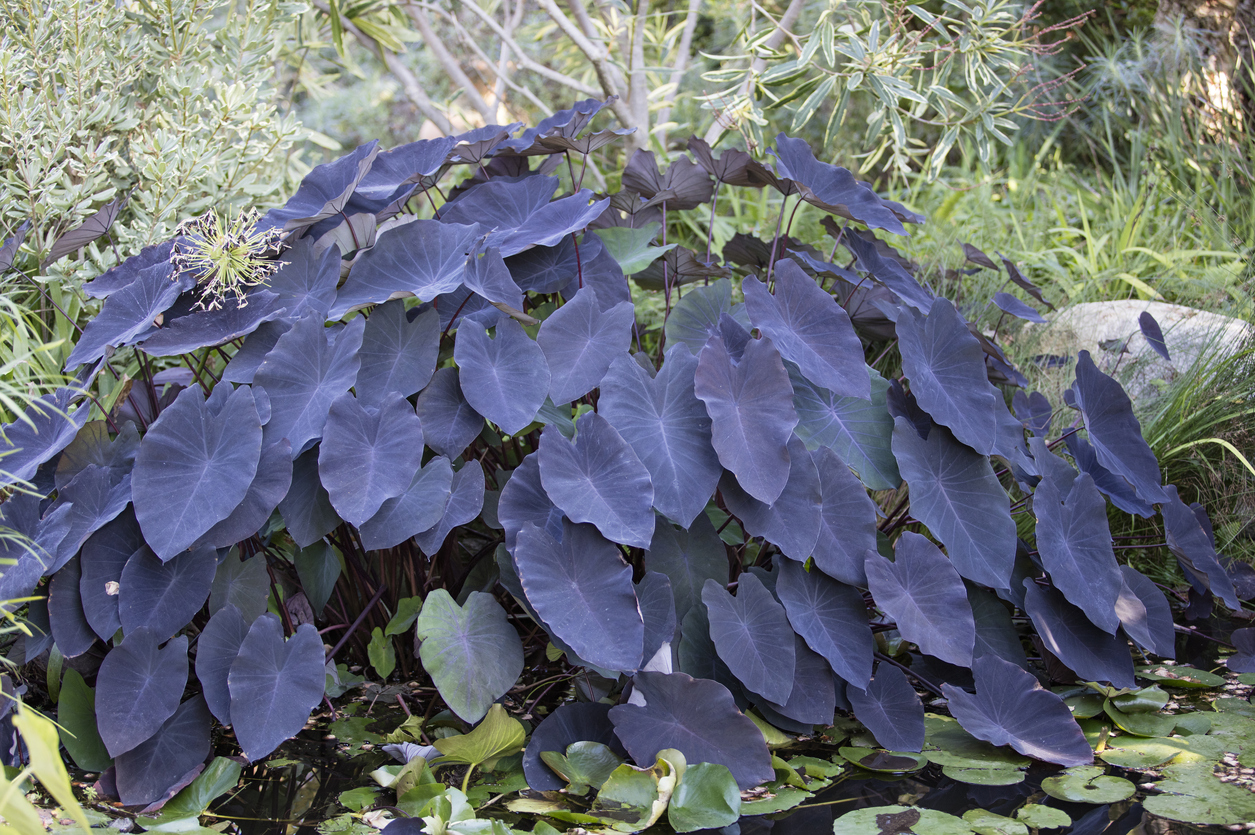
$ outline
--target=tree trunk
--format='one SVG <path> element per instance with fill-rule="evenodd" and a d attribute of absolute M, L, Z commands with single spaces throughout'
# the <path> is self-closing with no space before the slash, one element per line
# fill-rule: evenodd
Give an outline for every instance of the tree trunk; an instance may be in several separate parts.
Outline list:
<path fill-rule="evenodd" d="M 1248 126 L 1255 117 L 1255 86 L 1252 74 L 1255 69 L 1255 0 L 1159 0 L 1155 24 L 1173 25 L 1178 19 L 1195 34 L 1202 48 L 1205 87 L 1203 91 L 1211 108 L 1231 114 L 1242 114 Z"/>

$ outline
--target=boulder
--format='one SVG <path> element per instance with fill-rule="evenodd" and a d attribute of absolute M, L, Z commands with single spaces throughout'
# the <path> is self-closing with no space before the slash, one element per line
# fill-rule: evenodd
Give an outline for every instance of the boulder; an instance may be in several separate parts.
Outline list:
<path fill-rule="evenodd" d="M 1035 354 L 1069 356 L 1069 374 L 1079 350 L 1089 350 L 1097 366 L 1121 380 L 1133 400 L 1153 397 L 1161 390 L 1162 384 L 1187 371 L 1204 355 L 1212 362 L 1237 350 L 1254 333 L 1251 324 L 1244 320 L 1179 305 L 1139 300 L 1118 300 L 1073 305 L 1058 312 L 1047 325 L 1026 325 L 1021 337 L 1036 340 Z M 1162 328 L 1171 361 L 1165 361 L 1151 349 L 1139 329 L 1138 318 L 1143 311 L 1149 311 Z M 1111 348 L 1111 342 L 1123 343 L 1127 354 Z"/>

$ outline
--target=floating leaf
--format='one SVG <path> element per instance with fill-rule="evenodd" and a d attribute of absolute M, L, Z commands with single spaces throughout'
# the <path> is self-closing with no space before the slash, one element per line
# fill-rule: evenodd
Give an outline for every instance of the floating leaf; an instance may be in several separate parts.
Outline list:
<path fill-rule="evenodd" d="M 331 403 L 326 423 L 326 436 L 319 448 L 319 476 L 328 493 L 332 505 L 343 519 L 359 527 L 376 514 L 385 502 L 405 494 L 420 467 L 423 447 L 422 424 L 413 409 L 401 394 L 395 391 L 382 396 L 377 407 L 362 404 L 351 394 L 343 394 Z"/>
<path fill-rule="evenodd" d="M 408 397 L 422 390 L 432 378 L 438 357 L 440 336 L 439 313 L 432 308 L 410 316 L 402 300 L 394 300 L 373 309 L 364 328 L 362 345 L 359 352 L 360 366 L 354 385 L 358 398 L 364 403 L 377 404 L 390 394 L 396 393 Z"/>
<path fill-rule="evenodd" d="M 505 612 L 491 595 L 473 592 L 461 608 L 444 589 L 437 589 L 427 596 L 417 622 L 417 638 L 421 643 L 419 656 L 445 702 L 463 720 L 473 723 L 484 717 L 490 706 L 513 686 L 523 669 L 523 648 L 517 632 L 507 619 Z"/>
<path fill-rule="evenodd" d="M 509 716 L 500 704 L 492 704 L 480 725 L 467 734 L 443 737 L 435 741 L 435 745 L 447 762 L 475 766 L 488 760 L 505 756 L 523 750 L 527 732 L 519 721 Z"/>
<path fill-rule="evenodd" d="M 866 808 L 841 815 L 834 824 L 834 831 L 846 835 L 898 835 L 902 833 L 925 833 L 929 835 L 970 835 L 973 831 L 962 818 L 935 810 L 893 805 Z"/>
<path fill-rule="evenodd" d="M 953 664 L 965 667 L 971 666 L 975 637 L 975 626 L 962 580 L 952 563 L 926 537 L 907 531 L 897 540 L 894 561 L 890 561 L 871 551 L 867 552 L 866 565 L 869 587 L 877 603 L 896 623 L 904 639 L 915 642 L 922 651 Z"/>
<path fill-rule="evenodd" d="M 523 767 L 529 787 L 534 791 L 555 791 L 563 788 L 563 784 L 541 760 L 541 754 L 546 751 L 566 751 L 570 745 L 585 741 L 609 745 L 617 742 L 608 714 L 611 706 L 599 703 L 568 702 L 559 706 L 537 726 L 530 739 L 523 757 Z"/>
<path fill-rule="evenodd" d="M 1000 590 L 1009 587 L 1015 552 L 1015 524 L 1010 515 L 1010 501 L 994 473 L 989 459 L 956 442 L 948 430 L 941 426 L 934 427 L 925 441 L 905 417 L 897 417 L 893 436 L 894 453 L 912 494 L 911 511 L 946 547 L 949 558 L 963 577 Z"/>
<path fill-rule="evenodd" d="M 922 750 L 925 736 L 924 711 L 919 697 L 900 669 L 882 662 L 865 690 L 849 685 L 845 691 L 856 715 L 885 749 L 910 752 Z"/>
<path fill-rule="evenodd" d="M 549 533 L 526 521 L 519 534 L 514 554 L 520 580 L 527 599 L 548 627 L 585 661 L 608 670 L 627 671 L 638 669 L 642 662 L 644 627 L 631 579 L 631 567 L 625 564 L 613 544 L 601 537 L 594 527 L 563 520 L 561 542 L 556 541 Z"/>
<path fill-rule="evenodd" d="M 149 629 L 140 628 L 131 632 L 104 657 L 97 675 L 97 722 L 100 735 L 112 757 L 133 749 L 156 733 L 177 709 L 188 675 L 187 638 L 181 635 L 167 643 L 164 649 L 158 649 L 158 636 Z"/>
<path fill-rule="evenodd" d="M 717 682 L 692 678 L 682 673 L 638 672 L 633 679 L 635 691 L 645 699 L 645 705 L 625 704 L 611 708 L 610 715 L 616 734 L 637 763 L 652 763 L 664 748 L 676 748 L 690 761 L 722 764 L 728 768 L 741 788 L 752 787 L 773 778 L 769 751 L 757 727 L 737 709 L 731 693 Z"/>
<path fill-rule="evenodd" d="M 740 816 L 741 798 L 736 781 L 727 767 L 716 763 L 693 763 L 686 768 L 668 803 L 667 818 L 672 830 L 682 833 L 705 829 L 721 828 L 735 823 Z"/>
<path fill-rule="evenodd" d="M 605 418 L 593 411 L 579 417 L 575 442 L 567 441 L 555 427 L 547 427 L 541 435 L 538 455 L 541 481 L 548 496 L 573 522 L 593 524 L 608 539 L 635 547 L 648 548 L 654 530 L 653 495 L 650 474 L 632 449 Z"/>
<path fill-rule="evenodd" d="M 585 795 L 589 788 L 599 789 L 606 781 L 612 772 L 622 764 L 622 760 L 606 744 L 582 741 L 573 743 L 567 747 L 565 754 L 554 751 L 545 751 L 540 754 L 545 764 L 567 782 L 566 792 L 573 795 Z"/>
<path fill-rule="evenodd" d="M 312 625 L 303 623 L 285 643 L 279 618 L 266 614 L 253 622 L 229 671 L 230 713 L 235 733 L 246 758 L 253 762 L 267 755 L 285 740 L 295 735 L 304 725 L 313 709 L 322 700 L 326 676 L 321 639 Z"/>
<path fill-rule="evenodd" d="M 1165 779 L 1157 784 L 1158 794 L 1147 798 L 1144 802 L 1147 811 L 1162 818 L 1197 825 L 1244 825 L 1255 818 L 1255 796 L 1244 787 L 1222 782 L 1213 772 L 1212 763 L 1203 762 L 1168 766 L 1164 772 Z"/>
<path fill-rule="evenodd" d="M 793 641 L 793 632 L 784 609 L 754 574 L 747 573 L 740 575 L 736 598 L 731 597 L 717 581 L 707 579 L 702 592 L 702 599 L 707 608 L 710 625 L 710 634 L 720 657 L 733 673 L 747 688 L 772 702 L 783 703 L 788 700 L 794 679 L 796 662 Z"/>
<path fill-rule="evenodd" d="M 840 677 L 855 687 L 865 688 L 872 672 L 873 641 L 862 596 L 856 589 L 832 579 L 815 568 L 808 572 L 801 564 L 786 560 L 780 567 L 776 590 L 785 608 L 790 623 L 812 649 L 824 657 Z"/>
<path fill-rule="evenodd" d="M 466 399 L 475 410 L 497 425 L 506 434 L 515 434 L 532 422 L 543 403 L 550 387 L 551 375 L 541 348 L 529 338 L 519 323 L 511 319 L 503 319 L 497 324 L 495 338 L 489 338 L 483 326 L 465 321 L 458 331 L 453 354 L 459 367 L 461 389 Z"/>
<path fill-rule="evenodd" d="M 1127 799 L 1135 793 L 1137 787 L 1131 782 L 1121 777 L 1104 776 L 1104 769 L 1096 766 L 1080 766 L 1067 769 L 1057 775 L 1043 779 L 1041 786 L 1043 791 L 1050 796 L 1066 802 L 1100 804 L 1116 803 Z"/>
<path fill-rule="evenodd" d="M 1072 821 L 1069 815 L 1061 809 L 1034 803 L 1030 803 L 1023 806 L 1016 811 L 1016 818 L 1032 828 L 1037 829 L 1049 829 L 1063 827 L 1071 825 Z"/>

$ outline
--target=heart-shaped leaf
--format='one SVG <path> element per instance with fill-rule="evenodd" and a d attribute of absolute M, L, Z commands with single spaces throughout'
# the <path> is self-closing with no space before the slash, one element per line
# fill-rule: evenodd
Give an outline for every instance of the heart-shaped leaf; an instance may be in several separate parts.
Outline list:
<path fill-rule="evenodd" d="M 524 297 L 521 290 L 514 281 L 499 249 L 493 247 L 481 254 L 473 252 L 467 262 L 463 280 L 465 287 L 491 303 L 505 305 L 516 310 L 522 310 Z"/>
<path fill-rule="evenodd" d="M 1160 511 L 1163 519 L 1169 548 L 1193 585 L 1200 590 L 1209 590 L 1230 608 L 1236 610 L 1240 607 L 1232 580 L 1220 564 L 1215 551 L 1213 538 L 1203 526 L 1192 508 L 1185 505 L 1179 496 L 1175 485 L 1170 485 L 1162 490 L 1165 497 Z"/>
<path fill-rule="evenodd" d="M 864 485 L 871 489 L 895 489 L 902 481 L 892 448 L 893 419 L 886 408 L 887 381 L 870 368 L 871 401 L 856 397 L 842 397 L 812 384 L 804 378 L 796 367 L 789 366 L 790 378 L 794 393 L 794 405 L 799 417 L 796 433 L 811 449 L 821 446 L 829 447 L 856 472 Z"/>
<path fill-rule="evenodd" d="M 872 672 L 873 638 L 867 619 L 867 608 L 858 590 L 828 577 L 815 567 L 808 571 L 799 563 L 785 560 L 780 566 L 776 590 L 784 606 L 790 623 L 812 649 L 824 657 L 840 677 L 855 687 L 866 688 Z"/>
<path fill-rule="evenodd" d="M 82 654 L 93 646 L 97 636 L 86 619 L 83 609 L 80 590 L 81 578 L 81 564 L 77 555 L 55 573 L 49 582 L 47 603 L 51 632 L 57 647 L 65 657 L 72 658 Z"/>
<path fill-rule="evenodd" d="M 963 577 L 994 588 L 1009 588 L 1015 552 L 1015 524 L 1010 515 L 1010 501 L 994 473 L 989 459 L 958 443 L 946 428 L 934 425 L 925 441 L 905 417 L 897 417 L 893 436 L 894 455 L 911 490 L 911 511 L 946 547 L 949 558 Z"/>
<path fill-rule="evenodd" d="M 270 399 L 272 413 L 265 429 L 267 444 L 286 437 L 291 443 L 293 457 L 302 454 L 312 440 L 320 439 L 332 402 L 352 386 L 360 366 L 359 350 L 362 344 L 365 321 L 364 317 L 356 317 L 335 336 L 333 345 L 321 317 L 311 313 L 299 320 L 280 338 L 253 375 L 254 383 L 265 390 Z"/>
<path fill-rule="evenodd" d="M 215 524 L 197 544 L 220 548 L 229 547 L 256 533 L 266 522 L 279 504 L 289 493 L 292 481 L 293 467 L 290 445 L 286 438 L 262 449 L 256 474 L 244 498 L 228 517 Z"/>
<path fill-rule="evenodd" d="M 234 605 L 228 604 L 213 614 L 198 638 L 195 669 L 205 700 L 213 714 L 224 725 L 231 725 L 230 698 L 228 674 L 244 640 L 248 636 L 250 623 Z"/>
<path fill-rule="evenodd" d="M 468 225 L 479 223 L 489 229 L 510 230 L 518 228 L 534 213 L 550 202 L 559 184 L 558 178 L 549 176 L 534 176 L 518 179 L 491 180 L 473 185 L 440 209 L 440 220 L 445 223 Z"/>
<path fill-rule="evenodd" d="M 534 453 L 524 458 L 502 489 L 497 511 L 498 519 L 504 530 L 506 547 L 513 553 L 519 533 L 528 522 L 543 530 L 556 540 L 560 540 L 563 535 L 563 513 L 553 505 L 542 485 L 539 466 L 539 456 Z"/>
<path fill-rule="evenodd" d="M 333 593 L 335 585 L 342 571 L 341 563 L 330 545 L 321 540 L 299 550 L 295 556 L 294 562 L 302 588 L 312 609 L 317 617 L 321 617 L 323 609 Z"/>
<path fill-rule="evenodd" d="M 825 573 L 850 585 L 865 586 L 866 582 L 863 554 L 876 547 L 877 506 L 871 501 L 864 486 L 834 451 L 827 447 L 818 447 L 810 455 L 819 473 L 822 502 L 819 531 L 812 555 L 817 566 Z"/>
<path fill-rule="evenodd" d="M 720 279 L 705 286 L 691 289 L 677 302 L 665 324 L 664 331 L 667 343 L 684 343 L 694 356 L 698 355 L 713 334 L 718 333 L 721 316 L 728 313 L 746 329 L 752 327 L 745 305 L 733 305 L 731 301 L 731 282 L 726 279 Z"/>
<path fill-rule="evenodd" d="M 278 295 L 279 301 L 288 311 L 287 315 L 294 319 L 303 316 L 306 309 L 315 311 L 325 318 L 335 299 L 337 286 L 340 278 L 341 254 L 337 247 L 329 247 L 321 253 L 316 252 L 313 237 L 307 236 L 299 239 L 283 255 L 279 268 L 269 279 L 267 289 Z"/>
<path fill-rule="evenodd" d="M 134 806 L 146 805 L 167 799 L 190 782 L 203 765 L 210 752 L 210 729 L 211 717 L 204 700 L 197 695 L 182 704 L 151 738 L 131 750 L 116 756 L 115 766 L 118 795 L 124 804 Z"/>
<path fill-rule="evenodd" d="M 460 717 L 467 722 L 476 723 L 486 715 L 491 705 L 512 687 L 523 669 L 523 646 L 516 631 L 506 618 L 506 613 L 491 595 L 471 591 L 464 606 L 459 606 L 445 590 L 437 589 L 426 597 L 416 625 L 417 640 L 421 641 L 419 656 L 445 702 Z"/>
<path fill-rule="evenodd" d="M 789 455 L 789 477 L 783 490 L 775 502 L 769 505 L 759 501 L 746 493 L 731 475 L 725 475 L 720 481 L 720 493 L 728 510 L 739 519 L 747 535 L 763 537 L 779 547 L 783 554 L 794 559 L 804 561 L 814 552 L 821 525 L 822 497 L 819 474 L 812 457 L 801 440 L 794 436 L 789 439 L 787 448 Z"/>
<path fill-rule="evenodd" d="M 741 340 L 744 331 L 725 313 L 718 333 L 711 337 L 701 351 L 695 378 L 695 395 L 704 402 L 711 419 L 712 442 L 721 463 L 735 474 L 738 482 L 748 494 L 767 504 L 774 503 L 784 489 L 789 477 L 789 455 L 786 444 L 798 419 L 792 400 L 792 386 L 779 354 L 769 338 L 748 340 L 738 358 L 730 347 Z"/>
<path fill-rule="evenodd" d="M 304 548 L 318 541 L 340 524 L 340 518 L 331 505 L 328 493 L 319 478 L 318 465 L 319 448 L 312 448 L 298 457 L 293 461 L 291 485 L 288 493 L 279 503 L 278 508 L 289 533 L 297 545 Z"/>
<path fill-rule="evenodd" d="M 546 751 L 566 751 L 570 745 L 584 741 L 608 745 L 618 745 L 608 714 L 611 706 L 599 703 L 569 702 L 561 705 L 541 722 L 532 734 L 523 756 L 523 768 L 529 787 L 534 791 L 555 791 L 563 788 L 564 784 L 541 759 L 541 754 Z"/>
<path fill-rule="evenodd" d="M 548 496 L 573 522 L 593 524 L 608 539 L 635 547 L 648 548 L 654 530 L 653 493 L 649 472 L 632 449 L 605 418 L 593 411 L 578 418 L 575 442 L 568 441 L 556 427 L 547 427 L 542 434 L 538 455 L 541 481 Z"/>
<path fill-rule="evenodd" d="M 872 550 L 866 554 L 866 569 L 870 588 L 877 604 L 893 619 L 904 638 L 917 644 L 922 651 L 958 666 L 970 667 L 975 640 L 975 626 L 962 579 L 951 562 L 926 537 L 907 531 L 896 542 L 895 560 L 891 562 Z"/>
<path fill-rule="evenodd" d="M 693 763 L 687 767 L 668 804 L 667 817 L 671 828 L 681 833 L 710 829 L 719 829 L 735 823 L 740 818 L 741 798 L 735 779 L 727 767 L 716 763 Z"/>
<path fill-rule="evenodd" d="M 1175 632 L 1171 608 L 1164 594 L 1154 582 L 1130 566 L 1124 565 L 1120 569 L 1124 584 L 1116 603 L 1116 613 L 1127 634 L 1140 646 L 1160 656 L 1171 659 L 1175 657 Z"/>
<path fill-rule="evenodd" d="M 832 722 L 836 704 L 836 698 L 833 671 L 823 657 L 811 650 L 801 636 L 794 635 L 795 672 L 788 698 L 780 703 L 769 700 L 759 700 L 757 707 L 768 719 L 789 720 L 799 725 L 802 732 L 813 731 L 812 725 L 827 725 Z"/>
<path fill-rule="evenodd" d="M 729 571 L 726 549 L 705 513 L 699 513 L 688 530 L 678 529 L 660 517 L 656 521 L 655 532 L 645 556 L 645 565 L 649 571 L 663 573 L 669 580 L 674 598 L 677 617 L 682 620 L 691 607 L 701 604 L 701 591 L 706 581 L 713 578 L 719 585 L 726 585 Z"/>
<path fill-rule="evenodd" d="M 654 490 L 654 507 L 684 528 L 692 525 L 713 493 L 722 471 L 717 454 L 711 444 L 710 421 L 704 406 L 694 393 L 694 377 L 699 361 L 682 346 L 672 346 L 667 352 L 663 367 L 653 376 L 627 355 L 616 358 L 601 383 L 598 410 L 629 444 L 649 472 Z"/>
<path fill-rule="evenodd" d="M 467 256 L 482 232 L 479 225 L 464 225 L 433 220 L 418 220 L 396 226 L 380 234 L 374 246 L 358 257 L 329 312 L 329 318 L 338 319 L 351 310 L 405 296 L 416 296 L 427 302 L 456 289 L 462 284 Z"/>
<path fill-rule="evenodd" d="M 515 434 L 532 422 L 544 402 L 550 387 L 551 375 L 542 350 L 526 333 L 518 322 L 507 318 L 497 323 L 495 338 L 490 338 L 483 327 L 473 322 L 463 322 L 458 330 L 454 349 L 463 395 L 475 410 L 494 423 L 506 434 Z"/>
<path fill-rule="evenodd" d="M 751 276 L 746 278 L 743 285 L 747 308 L 754 325 L 773 341 L 783 357 L 797 365 L 805 376 L 816 385 L 840 395 L 869 399 L 871 395 L 868 377 L 862 369 L 864 363 L 862 346 L 844 309 L 793 261 L 785 259 L 779 262 L 774 271 L 775 294 L 767 293 L 767 287 Z"/>
<path fill-rule="evenodd" d="M 818 161 L 805 140 L 792 138 L 780 133 L 776 138 L 774 153 L 778 160 L 779 175 L 793 181 L 805 199 L 840 216 L 863 223 L 870 229 L 884 229 L 894 234 L 903 235 L 907 234 L 895 206 L 901 211 L 901 206 L 884 200 L 866 183 L 859 182 L 848 169 Z M 922 217 L 903 211 L 901 216 L 912 222 L 922 222 Z"/>
<path fill-rule="evenodd" d="M 377 140 L 359 146 L 353 151 L 333 161 L 317 166 L 304 177 L 297 191 L 283 206 L 271 209 L 258 224 L 263 228 L 281 228 L 286 231 L 302 230 L 321 219 L 337 214 L 344 209 L 355 189 L 369 171 L 379 152 Z"/>
<path fill-rule="evenodd" d="M 454 528 L 474 521 L 480 514 L 483 508 L 485 493 L 485 479 L 482 465 L 477 461 L 471 460 L 452 476 L 449 496 L 439 522 L 434 526 L 414 536 L 420 548 L 425 554 L 434 557 L 448 535 Z"/>
<path fill-rule="evenodd" d="M 1111 503 L 1124 512 L 1145 518 L 1149 518 L 1155 515 L 1155 508 L 1138 497 L 1129 482 L 1108 470 L 1099 462 L 1094 448 L 1076 433 L 1064 434 L 1064 441 L 1079 470 L 1090 475 L 1098 489 L 1110 499 Z"/>
<path fill-rule="evenodd" d="M 459 381 L 458 370 L 454 368 L 441 368 L 436 371 L 431 381 L 422 391 L 417 399 L 416 412 L 421 421 L 426 445 L 452 460 L 460 456 L 465 449 L 479 434 L 484 427 L 484 419 L 470 405 L 463 396 Z"/>
<path fill-rule="evenodd" d="M 1046 324 L 1047 320 L 1033 308 L 1013 295 L 1003 292 L 997 292 L 993 298 L 994 304 L 1003 311 L 1023 320 L 1040 324 Z"/>
<path fill-rule="evenodd" d="M 509 716 L 500 704 L 493 704 L 480 724 L 468 734 L 449 736 L 438 739 L 435 746 L 447 762 L 475 766 L 488 760 L 509 755 L 523 750 L 527 732 L 519 721 Z"/>
<path fill-rule="evenodd" d="M 139 548 L 128 560 L 121 574 L 118 598 L 118 613 L 124 633 L 128 635 L 141 628 L 147 629 L 161 642 L 172 636 L 186 625 L 203 605 L 209 594 L 217 566 L 216 554 L 212 548 L 199 548 L 181 553 L 164 563 L 149 548 Z"/>
<path fill-rule="evenodd" d="M 80 407 L 71 412 L 69 407 L 77 398 L 72 390 L 63 388 L 34 400 L 23 413 L 23 418 L 0 428 L 0 486 L 31 479 L 41 464 L 50 459 L 72 442 L 90 414 L 90 407 Z"/>
<path fill-rule="evenodd" d="M 110 640 L 121 626 L 118 610 L 120 582 L 124 566 L 137 551 L 149 551 L 133 514 L 128 510 L 93 534 L 83 546 L 80 563 L 81 567 L 80 592 L 84 614 L 96 635 L 103 640 Z"/>
<path fill-rule="evenodd" d="M 187 637 L 180 636 L 168 642 L 164 649 L 159 649 L 157 634 L 146 628 L 139 628 L 127 634 L 124 640 L 106 655 L 98 671 L 96 711 L 99 732 L 111 757 L 115 757 L 136 747 L 156 733 L 177 708 L 188 677 Z"/>
<path fill-rule="evenodd" d="M 528 600 L 547 626 L 585 661 L 608 670 L 629 671 L 638 669 L 642 663 L 644 628 L 633 585 L 631 567 L 624 562 L 613 544 L 600 536 L 594 527 L 563 520 L 561 543 L 528 521 L 518 535 L 514 556 L 523 590 Z"/>
<path fill-rule="evenodd" d="M 285 644 L 281 625 L 277 617 L 267 614 L 253 622 L 229 671 L 230 715 L 237 739 L 250 763 L 266 756 L 285 740 L 295 735 L 304 725 L 313 709 L 322 700 L 326 676 L 321 639 L 312 624 L 303 624 Z"/>
<path fill-rule="evenodd" d="M 633 677 L 635 692 L 644 698 L 645 705 L 625 704 L 611 708 L 610 715 L 616 734 L 637 763 L 653 763 L 661 749 L 676 748 L 690 761 L 722 764 L 731 771 L 739 787 L 750 788 L 773 778 L 771 758 L 763 737 L 754 723 L 738 710 L 730 692 L 717 682 L 692 678 L 682 673 L 672 674 L 641 672 Z"/>
<path fill-rule="evenodd" d="M 1024 755 L 1066 766 L 1084 765 L 1093 762 L 1093 752 L 1067 706 L 1059 696 L 1043 689 L 1032 674 L 993 655 L 986 655 L 975 660 L 971 665 L 977 688 L 974 696 L 950 684 L 942 684 L 952 714 L 968 732 L 995 745 L 1008 745 Z"/>
<path fill-rule="evenodd" d="M 896 751 L 921 752 L 925 736 L 924 709 L 919 697 L 902 672 L 895 666 L 882 662 L 865 690 L 849 685 L 845 691 L 856 717 L 864 724 L 883 748 Z"/>
<path fill-rule="evenodd" d="M 66 362 L 66 369 L 71 370 L 84 363 L 91 363 L 105 356 L 109 349 L 131 344 L 157 331 L 155 320 L 173 305 L 180 294 L 192 287 L 192 279 L 188 274 L 181 272 L 175 274 L 171 263 L 167 260 L 140 270 L 134 279 L 124 287 L 108 296 L 97 315 L 85 326 Z"/>
<path fill-rule="evenodd" d="M 590 286 L 578 291 L 573 298 L 543 321 L 536 339 L 553 374 L 548 394 L 555 403 L 568 403 L 581 397 L 599 385 L 611 363 L 616 357 L 627 352 L 631 339 L 631 330 L 635 320 L 634 308 L 630 302 L 622 302 L 603 312 L 599 306 L 596 292 Z"/>
<path fill-rule="evenodd" d="M 242 560 L 237 552 L 229 552 L 218 566 L 211 587 L 208 609 L 211 615 L 228 605 L 234 605 L 249 624 L 266 611 L 270 589 L 270 581 L 265 558 L 256 555 Z"/>
<path fill-rule="evenodd" d="M 736 598 L 731 597 L 717 581 L 707 579 L 702 592 L 702 599 L 707 608 L 711 635 L 720 657 L 733 673 L 747 688 L 771 701 L 782 703 L 788 699 L 795 673 L 795 655 L 793 649 L 793 632 L 784 609 L 754 574 L 746 573 L 739 576 Z"/>
<path fill-rule="evenodd" d="M 396 391 L 381 396 L 378 407 L 365 405 L 351 394 L 343 394 L 331 403 L 319 456 L 319 476 L 328 493 L 332 505 L 343 519 L 358 527 L 377 513 L 384 503 L 405 493 L 421 464 L 423 445 L 422 424 L 407 400 Z"/>
<path fill-rule="evenodd" d="M 878 249 L 876 239 L 867 240 L 857 232 L 847 229 L 840 242 L 855 256 L 859 270 L 867 273 L 877 282 L 890 291 L 905 304 L 924 315 L 930 311 L 935 300 L 934 295 L 920 284 L 895 258 L 882 256 Z"/>
<path fill-rule="evenodd" d="M 244 301 L 231 296 L 224 300 L 220 308 L 212 310 L 194 310 L 183 315 L 172 316 L 173 310 L 168 312 L 163 326 L 140 343 L 139 348 L 151 356 L 169 357 L 192 352 L 204 347 L 219 346 L 252 333 L 263 323 L 274 320 L 287 313 L 287 309 L 277 294 L 263 289 L 258 289 L 249 294 Z M 183 306 L 177 304 L 175 311 Z"/>
<path fill-rule="evenodd" d="M 1031 580 L 1025 580 L 1026 593 L 1024 607 L 1032 622 L 1043 645 L 1084 681 L 1108 681 L 1116 687 L 1134 688 L 1132 663 L 1126 641 L 1122 638 L 1105 633 L 1093 624 L 1083 612 L 1068 602 L 1058 590 L 1039 586 Z"/>
<path fill-rule="evenodd" d="M 428 384 L 435 370 L 440 338 L 439 313 L 431 308 L 412 316 L 407 313 L 404 302 L 398 299 L 379 306 L 371 312 L 364 329 L 362 346 L 358 354 L 361 362 L 354 387 L 362 403 L 377 404 L 393 392 L 407 397 L 418 392 Z"/>
<path fill-rule="evenodd" d="M 377 513 L 361 525 L 360 530 L 363 545 L 368 549 L 375 550 L 393 547 L 439 523 L 448 505 L 454 476 L 449 459 L 437 456 L 415 473 L 409 485 L 401 495 L 384 501 Z"/>

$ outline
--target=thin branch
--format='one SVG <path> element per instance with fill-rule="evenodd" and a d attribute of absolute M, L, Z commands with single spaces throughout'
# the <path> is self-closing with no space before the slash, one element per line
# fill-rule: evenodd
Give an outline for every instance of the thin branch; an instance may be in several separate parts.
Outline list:
<path fill-rule="evenodd" d="M 692 43 L 699 17 L 702 0 L 689 0 L 687 16 L 671 71 L 670 79 L 675 86 L 664 98 L 664 104 L 658 113 L 657 124 L 664 125 L 670 121 L 671 111 L 676 100 L 692 53 Z M 665 134 L 661 136 L 663 146 L 666 146 Z"/>
<path fill-rule="evenodd" d="M 616 72 L 610 63 L 607 51 L 586 38 L 575 23 L 559 8 L 554 0 L 538 0 L 538 4 L 592 64 L 602 90 L 602 94 L 608 97 L 621 95 Z M 618 98 L 611 106 L 616 116 L 625 127 L 638 127 L 638 136 L 644 126 L 636 122 L 630 107 L 622 98 Z M 628 141 L 634 145 L 634 138 Z"/>
<path fill-rule="evenodd" d="M 426 12 L 420 7 L 411 6 L 406 9 L 414 22 L 427 47 L 436 58 L 446 75 L 461 88 L 468 102 L 484 119 L 488 125 L 496 122 L 496 108 L 491 106 L 484 99 L 473 82 L 462 69 L 460 63 L 446 48 L 443 41 L 434 30 Z"/>
<path fill-rule="evenodd" d="M 471 33 L 455 15 L 447 15 L 448 19 L 462 38 L 463 42 L 475 53 L 489 70 L 496 73 L 496 89 L 507 87 L 525 97 L 546 117 L 552 114 L 552 110 L 529 89 L 515 82 L 510 78 L 508 70 L 508 54 L 511 48 L 503 42 L 501 48 L 502 60 L 498 67 L 494 68 L 491 60 L 479 45 Z M 514 26 L 513 22 L 507 31 L 512 33 Z M 497 96 L 499 103 L 503 98 L 499 92 Z M 524 3 L 520 2 L 518 7 L 522 8 Z"/>
<path fill-rule="evenodd" d="M 636 0 L 636 11 L 632 31 L 629 73 L 629 107 L 633 115 L 633 123 L 638 129 L 639 142 L 632 143 L 642 147 L 648 142 L 649 112 L 649 89 L 644 51 L 645 31 L 649 9 L 649 0 Z"/>

